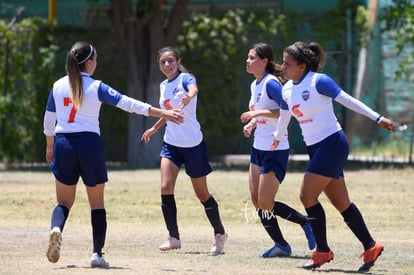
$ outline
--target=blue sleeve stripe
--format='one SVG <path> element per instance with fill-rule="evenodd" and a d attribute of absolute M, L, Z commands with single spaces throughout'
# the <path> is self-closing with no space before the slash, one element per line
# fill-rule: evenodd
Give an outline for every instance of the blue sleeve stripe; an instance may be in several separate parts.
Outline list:
<path fill-rule="evenodd" d="M 193 75 L 189 74 L 187 74 L 183 76 L 182 83 L 185 90 L 188 91 L 188 85 L 192 84 L 196 84 L 196 79 Z"/>
<path fill-rule="evenodd" d="M 336 98 L 342 89 L 337 85 L 333 79 L 328 76 L 324 74 L 321 74 L 316 81 L 316 89 L 319 93 L 332 98 Z"/>
<path fill-rule="evenodd" d="M 269 80 L 266 85 L 266 89 L 268 97 L 272 99 L 280 106 L 282 106 L 284 102 L 282 96 L 282 84 L 277 81 L 273 79 L 271 80 Z"/>
<path fill-rule="evenodd" d="M 46 110 L 52 112 L 56 112 L 56 108 L 53 94 L 53 88 L 52 88 L 49 95 L 47 103 Z"/>
<path fill-rule="evenodd" d="M 102 82 L 101 82 L 98 89 L 98 99 L 104 103 L 111 105 L 116 106 L 121 99 L 123 95 L 108 85 Z"/>

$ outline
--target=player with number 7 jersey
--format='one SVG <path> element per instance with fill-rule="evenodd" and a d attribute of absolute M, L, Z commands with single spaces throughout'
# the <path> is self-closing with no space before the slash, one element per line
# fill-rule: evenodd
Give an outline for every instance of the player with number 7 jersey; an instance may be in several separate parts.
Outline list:
<path fill-rule="evenodd" d="M 46 113 L 45 117 L 46 121 L 45 128 L 49 134 L 56 133 L 91 132 L 100 134 L 99 121 L 99 113 L 102 103 L 105 103 L 114 106 L 131 113 L 135 113 L 147 116 L 149 115 L 149 111 L 152 106 L 148 104 L 124 95 L 117 91 L 100 80 L 95 80 L 85 72 L 81 72 L 83 87 L 84 85 L 82 107 L 78 109 L 75 107 L 71 99 L 68 76 L 65 76 L 55 82 L 49 96 L 48 102 L 46 108 Z M 53 123 L 56 119 L 57 124 Z"/>
<path fill-rule="evenodd" d="M 59 261 L 63 229 L 75 200 L 77 182 L 81 177 L 86 188 L 91 212 L 93 247 L 90 262 L 91 267 L 109 267 L 109 264 L 103 256 L 102 248 L 104 247 L 107 227 L 106 212 L 104 204 L 104 188 L 108 178 L 102 140 L 100 136 L 99 115 L 102 103 L 110 104 L 127 112 L 143 115 L 159 117 L 175 123 L 183 123 L 184 117 L 179 110 L 163 110 L 122 94 L 101 81 L 91 78 L 97 66 L 97 51 L 89 42 L 80 41 L 75 43 L 67 54 L 66 67 L 67 75 L 61 78 L 54 83 L 49 96 L 44 117 L 44 133 L 46 137 L 46 160 L 51 164 L 51 168 L 55 178 L 57 204 L 53 210 L 51 220 L 51 228 L 46 256 L 50 262 L 55 263 Z"/>

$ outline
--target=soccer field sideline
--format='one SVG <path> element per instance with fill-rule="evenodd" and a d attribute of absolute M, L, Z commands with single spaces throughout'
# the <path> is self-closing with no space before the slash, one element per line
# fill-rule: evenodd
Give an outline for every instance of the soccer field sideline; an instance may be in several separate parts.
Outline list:
<path fill-rule="evenodd" d="M 359 155 L 349 155 L 347 165 L 348 168 L 358 167 L 356 168 L 361 169 L 372 167 L 379 168 L 407 168 L 414 167 L 414 163 L 410 163 L 410 158 L 408 157 L 369 156 Z M 225 154 L 227 155 L 215 156 L 211 156 L 210 160 L 213 167 L 227 169 L 231 168 L 238 169 L 242 169 L 248 166 L 250 158 L 250 155 L 246 154 Z M 27 170 L 49 170 L 50 164 L 46 162 L 32 162 L 30 163 L 10 163 L 8 164 L 0 163 L 0 171 Z M 291 154 L 289 157 L 290 168 L 294 168 L 297 171 L 302 171 L 306 165 L 309 159 L 308 154 Z M 108 169 L 116 170 L 129 169 L 127 163 L 115 161 L 108 161 L 107 163 Z M 299 167 L 303 169 L 300 170 L 296 169 Z"/>
<path fill-rule="evenodd" d="M 408 166 L 410 165 L 410 158 L 397 157 L 375 156 L 367 156 L 353 155 L 349 155 L 348 159 L 348 163 L 354 163 L 352 162 L 360 163 L 364 163 L 368 165 L 376 164 L 379 165 L 383 164 L 390 165 L 397 165 L 404 164 Z M 220 166 L 235 166 L 248 165 L 250 159 L 250 155 L 246 154 L 228 154 L 221 156 L 213 157 L 212 160 Z M 309 159 L 309 156 L 305 154 L 292 154 L 288 157 L 290 162 L 302 162 L 307 163 Z"/>

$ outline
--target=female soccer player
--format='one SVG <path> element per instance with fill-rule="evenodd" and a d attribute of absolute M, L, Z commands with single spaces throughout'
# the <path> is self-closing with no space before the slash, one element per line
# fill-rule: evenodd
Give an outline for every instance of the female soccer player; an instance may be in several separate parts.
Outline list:
<path fill-rule="evenodd" d="M 177 222 L 177 210 L 174 195 L 174 191 L 177 177 L 182 165 L 185 166 L 186 173 L 190 178 L 196 195 L 204 207 L 205 212 L 214 230 L 214 242 L 210 252 L 221 253 L 224 248 L 224 244 L 228 236 L 222 224 L 217 203 L 208 190 L 206 177 L 212 170 L 209 164 L 207 150 L 196 114 L 196 110 L 198 89 L 195 77 L 186 70 L 181 63 L 179 53 L 174 48 L 166 47 L 159 50 L 158 59 L 159 70 L 168 78 L 160 84 L 160 107 L 167 110 L 180 108 L 185 117 L 184 123 L 177 125 L 160 118 L 151 128 L 144 132 L 142 138 L 143 142 L 149 142 L 152 135 L 156 133 L 159 128 L 166 124 L 164 139 L 160 155 L 161 159 L 161 207 L 166 226 L 170 237 L 158 248 L 162 251 L 181 248 L 181 242 Z"/>
<path fill-rule="evenodd" d="M 362 244 L 364 249 L 362 254 L 364 263 L 359 269 L 360 273 L 367 271 L 372 267 L 384 248 L 382 244 L 374 240 L 370 234 L 362 216 L 356 205 L 350 201 L 344 178 L 343 170 L 349 153 L 349 147 L 347 139 L 335 115 L 333 107 L 333 100 L 352 110 L 365 116 L 376 122 L 383 128 L 392 132 L 396 132 L 396 126 L 391 120 L 379 114 L 358 100 L 345 93 L 329 76 L 317 72 L 325 63 L 326 55 L 321 46 L 315 42 L 308 44 L 297 42 L 284 49 L 282 67 L 285 78 L 290 80 L 283 87 L 282 96 L 285 103 L 281 105 L 279 122 L 271 149 L 277 148 L 283 137 L 292 115 L 296 118 L 300 126 L 310 159 L 301 187 L 300 198 L 309 216 L 316 218 L 311 223 L 317 244 L 317 250 L 313 252 L 312 258 L 302 267 L 308 269 L 316 268 L 334 259 L 334 254 L 328 245 L 326 235 L 326 220 L 324 210 L 318 199 L 319 195 L 324 192 L 334 206 L 342 215 L 346 224 Z"/>
<path fill-rule="evenodd" d="M 251 150 L 249 173 L 249 185 L 252 203 L 256 207 L 258 215 L 265 229 L 274 242 L 274 246 L 259 256 L 264 257 L 291 256 L 291 247 L 284 238 L 277 222 L 276 215 L 301 225 L 305 232 L 308 242 L 309 249 L 314 249 L 316 245 L 308 218 L 284 203 L 274 200 L 279 187 L 285 176 L 288 162 L 289 146 L 287 132 L 282 139 L 280 145 L 276 151 L 269 150 L 273 140 L 272 133 L 276 127 L 279 115 L 279 101 L 282 88 L 279 66 L 274 61 L 273 49 L 265 43 L 256 43 L 251 46 L 246 61 L 246 68 L 247 72 L 254 75 L 255 79 L 251 84 L 251 97 L 249 103 L 249 111 L 242 113 L 240 118 L 243 123 L 249 122 L 243 127 L 244 137 L 250 137 L 254 128 L 254 141 Z"/>
<path fill-rule="evenodd" d="M 100 137 L 99 118 L 101 103 L 109 104 L 131 113 L 159 117 L 177 123 L 183 122 L 183 117 L 178 110 L 162 110 L 121 94 L 101 81 L 91 78 L 97 66 L 97 51 L 89 42 L 80 41 L 75 43 L 67 54 L 66 67 L 67 75 L 58 80 L 54 83 L 49 96 L 44 117 L 44 132 L 47 144 L 46 151 L 46 160 L 50 163 L 56 180 L 56 193 L 57 205 L 53 211 L 51 219 L 51 230 L 49 244 L 46 255 L 50 262 L 54 263 L 59 260 L 63 228 L 75 199 L 77 182 L 81 176 L 86 187 L 91 213 L 93 245 L 93 252 L 90 261 L 91 267 L 108 267 L 109 263 L 102 257 L 102 250 L 104 246 L 107 226 L 106 213 L 104 202 L 104 185 L 108 181 L 102 141 Z"/>

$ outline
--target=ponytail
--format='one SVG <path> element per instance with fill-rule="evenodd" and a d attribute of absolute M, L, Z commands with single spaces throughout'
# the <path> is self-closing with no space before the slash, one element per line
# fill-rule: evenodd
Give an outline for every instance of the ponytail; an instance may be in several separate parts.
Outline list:
<path fill-rule="evenodd" d="M 85 62 L 93 58 L 95 54 L 94 47 L 90 43 L 81 41 L 75 43 L 72 48 L 67 54 L 66 67 L 66 71 L 69 79 L 70 91 L 71 98 L 73 106 L 77 109 L 81 108 L 83 97 L 83 85 L 81 72 L 85 70 Z"/>

